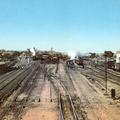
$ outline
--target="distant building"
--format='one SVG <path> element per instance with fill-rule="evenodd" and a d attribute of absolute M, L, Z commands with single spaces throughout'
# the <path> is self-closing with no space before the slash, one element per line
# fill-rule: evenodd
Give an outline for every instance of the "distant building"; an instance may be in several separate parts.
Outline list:
<path fill-rule="evenodd" d="M 120 63 L 120 51 L 117 51 L 116 54 L 116 63 Z"/>
<path fill-rule="evenodd" d="M 120 51 L 117 51 L 116 54 L 116 58 L 115 69 L 120 70 Z"/>

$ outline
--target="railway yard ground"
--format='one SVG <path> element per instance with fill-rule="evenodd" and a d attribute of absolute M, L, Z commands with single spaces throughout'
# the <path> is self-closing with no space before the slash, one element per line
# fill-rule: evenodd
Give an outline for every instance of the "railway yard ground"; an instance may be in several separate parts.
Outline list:
<path fill-rule="evenodd" d="M 60 61 L 59 64 L 41 64 L 40 61 L 34 61 L 22 68 L 17 69 L 7 73 L 0 76 L 0 120 L 119 120 L 120 118 L 120 73 L 112 70 L 108 70 L 108 79 L 107 84 L 108 82 L 107 96 L 106 93 L 105 83 L 106 83 L 105 79 L 105 75 L 104 68 L 99 66 L 96 67 L 94 66 L 91 67 L 86 65 L 83 69 L 81 66 L 76 65 L 72 68 L 67 66 L 66 62 Z M 116 89 L 116 95 L 113 99 L 111 96 L 111 89 Z"/>

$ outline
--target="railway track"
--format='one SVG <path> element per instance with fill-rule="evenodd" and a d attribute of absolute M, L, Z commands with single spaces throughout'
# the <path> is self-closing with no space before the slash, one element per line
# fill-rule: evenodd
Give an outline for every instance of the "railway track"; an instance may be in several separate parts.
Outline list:
<path fill-rule="evenodd" d="M 59 120 L 69 120 L 67 119 L 76 120 L 88 120 L 89 115 L 91 114 L 94 119 L 98 120 L 102 119 L 100 109 L 100 107 L 103 111 L 105 108 L 107 112 L 105 113 L 109 113 L 111 111 L 108 109 L 109 108 L 104 106 L 104 103 L 101 96 L 101 93 L 100 96 L 98 95 L 99 93 L 101 91 L 97 92 L 97 90 L 96 90 L 94 85 L 91 85 L 91 81 L 90 83 L 88 79 L 88 81 L 89 83 L 87 87 L 84 79 L 82 82 L 78 82 L 80 81 L 80 76 L 76 76 L 78 75 L 76 74 L 80 74 L 81 70 L 80 72 L 79 69 L 68 70 L 66 69 L 65 71 L 68 76 L 68 78 L 69 80 L 66 79 L 66 77 L 60 77 L 60 78 L 57 76 L 52 76 L 53 80 L 52 80 L 54 85 L 55 85 L 59 92 L 59 116 L 60 114 Z M 73 87 L 74 86 L 76 88 L 74 89 L 79 89 L 81 97 L 80 96 L 77 100 L 76 97 L 72 94 L 71 93 L 69 87 Z M 103 79 L 101 83 L 101 80 L 96 82 L 99 84 L 97 85 L 101 85 L 102 88 L 104 85 L 104 76 L 98 74 L 96 75 L 99 75 L 100 79 Z M 70 82 L 72 83 L 71 86 L 70 86 L 64 82 L 65 80 Z M 91 73 L 88 75 L 89 71 L 88 74 L 86 71 L 86 75 L 90 76 L 89 77 L 89 79 L 92 74 Z M 79 103 L 79 109 L 77 108 L 77 104 L 75 103 Z M 75 83 L 78 87 L 75 86 L 74 85 L 74 81 Z M 73 71 L 74 75 L 71 74 L 73 73 L 69 71 L 71 71 Z M 98 108 L 98 114 L 96 114 L 97 110 Z M 78 77 L 79 80 L 77 82 L 77 77 Z M 95 71 L 99 73 L 99 71 L 97 70 Z M 97 78 L 99 77 L 97 76 L 96 76 Z M 82 86 L 83 84 L 84 88 Z M 93 76 L 95 76 L 94 74 Z M 57 80 L 57 84 L 56 82 Z M 92 93 L 92 97 L 91 95 Z M 84 71 L 83 72 L 84 74 Z M 73 92 L 74 94 L 74 91 Z M 98 99 L 97 97 L 98 96 Z"/>
<path fill-rule="evenodd" d="M 6 76 L 6 75 L 10 75 L 15 71 L 17 70 L 13 70 L 13 71 L 8 72 L 4 74 L 0 75 L 0 80 Z"/>
<path fill-rule="evenodd" d="M 74 97 L 70 94 L 70 93 L 69 91 L 64 84 L 65 83 L 62 83 L 60 79 L 54 76 L 53 78 L 53 75 L 51 80 L 54 85 L 56 88 L 58 92 L 58 96 L 59 100 L 58 99 L 59 103 L 58 101 L 59 111 L 59 120 L 69 120 L 67 119 L 76 120 L 85 120 L 87 119 L 83 119 L 81 116 L 81 119 L 77 112 L 72 98 Z"/>
<path fill-rule="evenodd" d="M 30 93 L 33 88 L 35 82 L 32 82 L 36 79 L 31 77 L 35 74 L 35 75 L 38 73 L 35 73 L 35 68 L 31 67 L 33 68 L 30 68 L 25 71 L 19 76 L 19 80 L 18 78 L 16 78 L 16 82 L 14 82 L 11 84 L 11 88 L 9 85 L 8 89 L 4 89 L 4 93 L 5 91 L 7 95 L 5 97 L 2 93 L 1 97 L 4 101 L 7 100 L 7 97 L 13 94 L 14 91 L 16 91 L 15 95 L 12 97 L 14 97 L 12 101 L 10 99 L 10 103 L 9 101 L 6 107 L 6 105 L 2 107 L 1 106 L 0 120 L 2 120 L 5 115 L 10 111 L 12 110 L 13 112 L 15 107 L 16 109 L 18 104 L 18 106 L 20 106 L 18 110 L 19 111 L 14 112 L 17 114 L 14 116 L 18 116 L 18 114 L 20 114 L 21 109 L 25 108 L 23 107 L 27 101 Z M 19 95 L 23 92 L 25 92 L 26 89 L 26 96 L 28 96 L 24 98 L 20 101 L 22 102 L 18 102 L 16 100 Z M 11 91 L 8 93 L 6 92 Z M 16 104 L 17 103 L 17 106 Z"/>
<path fill-rule="evenodd" d="M 15 81 L 14 80 L 20 76 L 20 75 L 26 71 L 22 70 L 20 71 L 16 71 L 9 79 L 9 76 L 5 77 L 4 82 L 3 80 L 0 84 L 0 91 L 10 84 L 13 84 L 11 83 Z"/>
<path fill-rule="evenodd" d="M 69 103 L 71 112 L 72 112 L 73 120 L 80 120 L 78 115 L 76 111 L 73 103 L 72 98 L 69 92 L 64 85 L 65 84 L 60 83 L 63 88 L 64 89 L 66 94 L 64 96 L 66 97 L 67 95 L 67 99 Z M 62 100 L 61 103 L 62 104 L 63 104 Z M 62 96 L 60 96 L 61 97 L 62 99 Z M 59 94 L 61 95 L 61 93 Z"/>
<path fill-rule="evenodd" d="M 88 72 L 81 70 L 80 69 L 80 73 L 87 77 L 92 84 L 96 83 L 99 88 L 104 88 L 105 90 L 105 79 L 104 78 L 106 77 L 102 76 L 98 75 L 100 74 L 93 74 L 92 72 Z M 78 71 L 78 70 L 77 69 L 77 71 Z"/>
<path fill-rule="evenodd" d="M 120 82 L 120 73 L 119 73 L 115 71 L 111 71 L 110 69 L 107 70 L 108 78 L 109 78 L 113 79 L 119 82 Z M 98 73 L 104 76 L 105 74 L 105 68 L 101 67 L 93 67 L 91 68 L 87 67 L 87 68 L 92 70 L 96 73 Z"/>
<path fill-rule="evenodd" d="M 79 71 L 84 75 L 87 77 L 91 78 L 89 79 L 94 79 L 92 80 L 90 81 L 93 82 L 95 81 L 98 85 L 99 86 L 100 86 L 105 89 L 105 71 L 102 67 L 102 69 L 97 67 L 98 68 L 92 67 L 94 68 L 87 67 L 89 68 L 84 70 L 82 69 L 77 69 L 77 71 Z M 114 84 L 119 85 L 120 85 L 120 77 L 118 72 L 115 72 L 111 73 L 111 70 L 108 70 L 107 79 L 108 81 Z M 108 87 L 108 91 L 110 92 L 111 91 Z M 88 71 L 89 70 L 91 71 Z"/>
<path fill-rule="evenodd" d="M 1 90 L 2 90 L 8 94 L 7 91 L 10 91 L 10 94 L 7 96 L 2 95 L 4 96 L 0 97 L 5 99 L 2 100 L 6 100 L 8 96 L 13 95 L 12 94 L 13 92 L 18 90 L 19 88 L 19 92 L 14 96 L 14 100 L 16 101 L 11 101 L 11 102 L 7 107 L 1 108 L 5 110 L 2 111 L 2 109 L 0 115 L 0 120 L 3 120 L 5 115 L 6 115 L 10 112 L 8 111 L 13 111 L 14 115 L 14 119 L 11 120 L 19 120 L 21 119 L 20 116 L 24 108 L 25 108 L 30 96 L 31 92 L 35 86 L 37 75 L 39 75 L 41 71 L 42 72 L 47 75 L 45 77 L 51 82 L 53 86 L 56 90 L 58 94 L 58 98 L 59 112 L 59 120 L 69 120 L 67 119 L 76 120 L 88 120 L 87 116 L 85 112 L 80 109 L 82 108 L 80 108 L 84 102 L 85 102 L 89 104 L 92 111 L 96 118 L 96 120 L 99 120 L 99 117 L 97 117 L 95 112 L 94 111 L 93 107 L 86 94 L 84 94 L 82 89 L 83 88 L 79 87 L 79 90 L 83 92 L 81 92 L 83 97 L 84 97 L 84 101 L 82 99 L 75 96 L 74 92 L 76 89 L 75 85 L 74 87 L 74 83 L 75 81 L 77 85 L 78 84 L 74 78 L 73 78 L 71 73 L 68 72 L 70 71 L 66 69 L 65 72 L 67 73 L 64 73 L 68 76 L 67 79 L 62 77 L 59 78 L 55 73 L 51 72 L 55 69 L 51 67 L 42 69 L 40 66 L 36 65 L 35 66 L 31 66 L 29 69 L 23 70 L 21 74 L 17 77 L 17 75 L 16 74 L 16 78 L 10 82 L 6 83 L 7 85 L 5 86 L 3 82 L 2 85 Z M 23 92 L 26 96 L 27 97 L 23 97 L 20 101 L 19 98 L 19 94 L 20 96 Z M 76 104 L 79 100 L 79 109 L 77 108 L 77 104 Z M 73 90 L 73 94 L 70 93 L 72 93 L 71 90 Z M 71 87 L 74 89 L 69 89 Z M 43 82 L 42 87 L 44 83 L 45 82 Z M 3 94 L 1 93 L 0 93 L 1 95 Z M 12 86 L 15 85 L 14 87 Z M 44 70 L 45 69 L 47 70 Z M 44 73 L 45 72 L 47 73 Z M 18 81 L 20 82 L 17 82 Z M 64 82 L 65 81 L 67 82 Z M 68 83 L 70 84 L 67 84 Z"/>
<path fill-rule="evenodd" d="M 34 71 L 33 72 L 31 76 L 31 77 L 30 81 L 29 79 L 25 82 L 29 84 L 26 85 L 25 83 L 22 89 L 20 94 L 24 93 L 26 96 L 27 97 L 25 97 L 21 100 L 14 103 L 13 108 L 15 108 L 15 110 L 14 115 L 15 113 L 14 118 L 15 116 L 14 120 L 17 120 L 15 119 L 20 120 L 21 120 L 20 116 L 24 108 L 29 100 L 29 99 L 31 92 L 33 89 L 35 85 L 36 81 L 37 75 L 40 73 L 38 69 L 37 69 Z"/>
<path fill-rule="evenodd" d="M 98 117 L 94 109 L 94 105 L 97 104 L 99 104 L 97 105 L 101 104 L 101 101 L 99 100 L 94 100 L 97 99 L 96 96 L 98 94 L 96 90 L 97 89 L 95 89 L 91 86 L 88 84 L 90 86 L 87 86 L 86 82 L 85 84 L 85 80 L 80 80 L 79 78 L 79 81 L 77 81 L 76 77 L 77 73 L 75 72 L 79 72 L 74 70 L 69 69 L 67 73 L 71 76 L 72 82 L 73 80 L 74 85 L 78 85 L 76 87 L 77 89 L 79 89 L 81 95 L 80 96 L 82 97 L 79 97 L 79 101 L 80 105 L 84 108 L 86 108 L 86 106 L 90 108 L 91 111 L 94 116 L 95 119 L 96 117 L 96 120 L 99 120 L 99 115 Z M 86 112 L 84 110 L 81 112 L 81 116 L 82 116 L 84 120 L 88 120 L 88 118 Z M 89 92 L 93 93 L 93 96 L 90 96 Z M 82 87 L 85 85 L 87 87 Z M 79 76 L 77 77 L 80 78 Z M 73 74 L 74 73 L 76 74 Z M 79 85 L 80 84 L 82 85 Z M 78 88 L 77 87 L 78 86 Z"/>
<path fill-rule="evenodd" d="M 31 98 L 30 99 L 32 91 L 36 86 L 34 85 L 38 84 L 37 81 L 38 83 L 37 78 L 41 77 L 40 76 L 41 73 L 43 75 L 45 71 L 43 70 L 46 69 L 48 70 L 46 71 L 48 76 L 46 76 L 45 80 L 47 80 L 49 76 L 48 74 L 51 74 L 52 69 L 49 70 L 48 68 L 44 68 L 46 67 L 44 66 L 39 65 L 37 70 L 33 71 L 36 73 L 33 73 L 33 75 L 32 79 L 27 82 L 28 83 L 27 86 L 25 85 L 22 92 L 21 91 L 21 95 L 23 93 L 28 96 L 26 97 L 19 102 L 15 102 L 17 103 L 17 105 L 15 104 L 13 108 L 17 108 L 15 107 L 18 106 L 18 110 L 15 109 L 15 116 L 14 114 L 15 118 L 12 120 L 17 120 L 15 119 L 20 120 L 21 120 L 21 116 L 20 116 L 23 110 L 27 103 L 29 104 L 29 101 L 31 105 L 31 103 L 33 101 L 33 98 L 31 102 Z M 45 84 L 44 78 L 42 81 L 42 84 L 40 84 L 39 89 L 39 91 L 40 89 L 39 94 L 41 94 L 43 88 Z M 41 101 L 41 97 L 40 95 L 38 99 L 37 99 L 35 97 L 34 101 L 36 99 L 36 100 L 36 101 L 40 102 Z"/>
<path fill-rule="evenodd" d="M 6 81 L 12 77 L 21 70 L 19 69 L 20 70 L 15 70 L 5 74 L 0 77 L 0 84 L 1 84 Z"/>
<path fill-rule="evenodd" d="M 19 87 L 21 83 L 30 72 L 32 70 L 30 69 L 26 70 L 24 70 L 16 75 L 15 78 L 12 79 L 2 86 L 1 85 L 0 92 L 0 101 L 1 103 L 8 97 Z"/>

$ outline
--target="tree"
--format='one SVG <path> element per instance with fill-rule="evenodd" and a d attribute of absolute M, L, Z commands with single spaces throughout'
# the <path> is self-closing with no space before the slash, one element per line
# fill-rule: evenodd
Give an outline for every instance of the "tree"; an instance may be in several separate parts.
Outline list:
<path fill-rule="evenodd" d="M 103 56 L 108 58 L 112 58 L 114 54 L 112 51 L 105 51 L 103 55 Z"/>
<path fill-rule="evenodd" d="M 90 54 L 90 58 L 95 58 L 97 56 L 96 53 L 88 53 Z"/>

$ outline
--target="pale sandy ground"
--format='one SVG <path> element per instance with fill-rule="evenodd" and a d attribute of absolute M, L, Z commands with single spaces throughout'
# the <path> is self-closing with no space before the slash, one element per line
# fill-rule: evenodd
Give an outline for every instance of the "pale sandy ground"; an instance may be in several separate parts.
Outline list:
<path fill-rule="evenodd" d="M 41 101 L 39 105 L 36 105 L 38 106 L 33 108 L 33 109 L 28 110 L 26 114 L 24 115 L 22 119 L 25 120 L 58 120 L 58 113 L 57 102 L 51 102 L 50 99 L 51 101 L 50 90 L 50 82 L 46 80 L 45 82 L 45 86 L 43 88 L 41 95 Z M 55 96 L 53 95 L 52 95 L 53 97 Z M 54 93 L 53 91 L 52 94 Z"/>
<path fill-rule="evenodd" d="M 104 96 L 101 90 L 96 87 L 90 83 L 88 79 L 85 76 L 81 75 L 79 71 L 70 70 L 70 75 L 73 81 L 74 86 L 76 89 L 76 90 L 72 92 L 75 92 L 80 98 L 82 103 L 81 104 L 85 105 L 84 109 L 87 113 L 88 117 L 89 120 L 120 120 L 120 103 L 115 103 L 114 99 L 113 101 L 109 96 Z M 63 76 L 64 76 L 65 71 L 62 69 L 64 68 L 62 64 L 60 65 L 60 69 L 59 71 L 62 77 Z M 118 87 L 113 85 L 114 84 L 108 84 L 115 87 L 116 88 Z"/>
<path fill-rule="evenodd" d="M 89 80 L 78 72 L 73 72 L 75 71 L 71 72 L 71 77 L 72 77 L 74 81 L 73 82 L 74 86 L 76 89 L 73 93 L 75 92 L 80 98 L 82 102 L 83 101 L 88 102 L 86 106 L 86 102 L 81 104 L 85 104 L 85 108 L 84 109 L 87 113 L 89 120 L 120 120 L 120 105 L 119 103 L 110 105 L 111 102 L 115 103 L 114 102 L 114 101 L 108 97 L 103 95 L 103 93 L 97 88 L 89 82 Z M 35 106 L 38 106 L 28 110 L 24 116 L 23 114 L 23 119 L 21 120 L 58 120 L 58 116 L 59 112 L 58 113 L 57 103 L 55 102 L 50 102 L 50 82 L 46 80 L 41 95 L 40 93 L 41 102 Z M 66 81 L 66 74 L 64 68 L 62 64 L 60 64 L 59 67 L 59 72 L 61 76 L 62 79 L 63 77 Z M 54 92 L 52 90 L 52 96 L 55 96 Z M 39 92 L 39 89 L 38 90 Z"/>
<path fill-rule="evenodd" d="M 78 85 L 78 90 L 76 86 L 77 93 L 80 97 L 81 99 L 84 95 L 84 99 L 85 98 L 88 100 L 89 104 L 85 109 L 86 109 L 88 116 L 89 119 L 92 120 L 119 120 L 120 118 L 120 110 L 118 106 L 114 104 L 112 105 L 110 105 L 111 102 L 115 103 L 114 102 L 111 98 L 108 97 L 110 96 L 104 96 L 102 92 L 97 88 L 89 82 L 89 80 L 78 72 L 74 72 L 73 70 L 72 75 L 72 76 L 75 82 L 74 83 L 77 87 Z M 96 89 L 96 93 L 95 91 Z M 80 94 L 81 92 L 81 96 Z"/>

